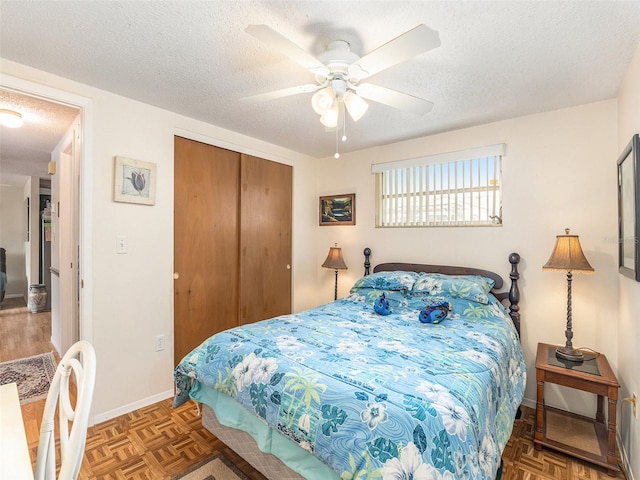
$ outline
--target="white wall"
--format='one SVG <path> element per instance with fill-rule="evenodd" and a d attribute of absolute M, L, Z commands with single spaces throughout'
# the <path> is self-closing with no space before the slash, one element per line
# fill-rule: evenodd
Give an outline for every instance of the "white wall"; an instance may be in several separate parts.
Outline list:
<path fill-rule="evenodd" d="M 90 220 L 90 244 L 84 246 L 91 268 L 84 281 L 90 299 L 83 318 L 90 323 L 91 337 L 98 355 L 98 374 L 94 404 L 96 419 L 103 420 L 166 396 L 172 390 L 173 258 L 173 137 L 175 133 L 294 165 L 293 306 L 295 311 L 332 300 L 334 272 L 319 267 L 334 241 L 342 247 L 349 270 L 340 273 L 340 295 L 344 295 L 362 272 L 362 248 L 373 248 L 372 264 L 394 260 L 478 266 L 509 274 L 508 254 L 513 251 L 521 253 L 522 335 L 529 373 L 525 396 L 530 405 L 535 401 L 534 356 L 537 342 L 563 343 L 566 314 L 566 277 L 559 273 L 543 273 L 541 268 L 551 253 L 556 236 L 569 226 L 580 238 L 585 254 L 597 272 L 591 276 L 575 275 L 573 285 L 574 345 L 590 347 L 606 354 L 617 372 L 618 362 L 627 360 L 616 347 L 627 332 L 618 332 L 614 299 L 618 297 L 616 185 L 615 159 L 619 150 L 617 100 L 612 100 L 489 124 L 344 155 L 339 159 L 311 159 L 285 149 L 18 64 L 0 59 L 1 72 L 90 99 L 91 122 L 85 184 L 91 196 L 85 200 L 84 220 Z M 503 164 L 504 196 L 503 227 L 493 228 L 374 229 L 374 185 L 370 164 L 499 143 L 507 143 L 507 152 Z M 117 154 L 158 164 L 157 202 L 153 207 L 112 202 L 113 157 Z M 319 195 L 356 192 L 357 226 L 317 227 Z M 592 414 L 596 402 L 586 394 L 550 388 L 548 402 L 579 413 Z M 629 282 L 623 300 L 627 302 L 627 324 L 640 301 L 638 285 Z M 127 235 L 129 254 L 114 254 L 117 235 Z M 167 351 L 155 353 L 154 340 L 158 333 L 166 334 Z M 632 72 L 634 85 L 638 83 L 637 66 Z M 635 85 L 628 96 L 638 96 Z M 635 129 L 640 122 L 634 117 Z"/>
<path fill-rule="evenodd" d="M 24 244 L 25 258 L 25 265 L 27 286 L 33 284 L 39 284 L 39 223 L 40 219 L 39 208 L 40 182 L 39 177 L 28 177 L 23 189 L 23 202 L 29 201 L 29 214 L 28 218 L 29 228 L 29 239 L 25 238 Z M 25 298 L 28 296 L 25 290 Z"/>
<path fill-rule="evenodd" d="M 330 246 L 337 241 L 342 248 L 349 270 L 340 274 L 340 296 L 345 295 L 352 284 L 362 273 L 362 251 L 365 246 L 373 248 L 372 264 L 388 261 L 404 261 L 485 267 L 508 277 L 510 266 L 507 259 L 510 252 L 520 252 L 522 337 L 528 368 L 528 377 L 525 395 L 528 405 L 534 405 L 536 395 L 535 354 L 538 341 L 563 345 L 566 319 L 566 274 L 541 271 L 555 244 L 555 236 L 564 233 L 565 226 L 579 236 L 585 254 L 595 271 L 595 275 L 573 275 L 573 302 L 574 346 L 587 347 L 605 353 L 616 370 L 618 340 L 615 301 L 617 297 L 617 257 L 616 170 L 612 162 L 617 156 L 616 101 L 612 100 L 530 116 L 527 116 L 344 155 L 338 160 L 327 158 L 320 161 L 323 166 L 319 171 L 320 195 L 356 192 L 356 226 L 319 227 L 316 265 L 321 264 Z M 503 163 L 503 227 L 458 227 L 374 229 L 374 179 L 370 169 L 374 163 L 459 150 L 505 142 L 508 148 Z M 590 395 L 572 391 L 560 391 L 555 385 L 549 385 L 547 403 L 591 416 L 595 410 L 595 399 Z M 333 290 L 333 272 L 319 268 L 320 290 L 324 301 L 330 301 Z"/>
<path fill-rule="evenodd" d="M 640 283 L 618 274 L 620 295 L 618 309 L 618 361 L 619 365 L 618 380 L 621 385 L 620 398 L 628 397 L 633 393 L 640 394 L 640 324 Z M 634 134 L 640 133 L 640 44 L 620 89 L 618 101 L 618 153 L 622 152 Z M 619 420 L 620 446 L 628 460 L 631 469 L 630 480 L 640 478 L 640 422 L 633 418 L 631 404 L 623 401 L 619 407 Z M 609 168 L 616 168 L 613 160 Z M 636 406 L 640 412 L 640 405 Z"/>
<path fill-rule="evenodd" d="M 296 285 L 308 285 L 316 281 L 314 257 L 308 253 L 314 234 L 307 219 L 297 217 L 306 210 L 304 198 L 316 196 L 308 187 L 315 184 L 315 161 L 295 152 L 232 132 L 22 65 L 0 59 L 0 70 L 6 75 L 90 99 L 84 113 L 90 113 L 90 126 L 85 134 L 88 154 L 84 160 L 85 190 L 83 221 L 90 226 L 84 237 L 92 240 L 83 248 L 86 253 L 85 266 L 90 265 L 84 276 L 86 301 L 82 316 L 97 353 L 97 379 L 93 406 L 96 421 L 101 421 L 171 395 L 173 384 L 173 137 L 178 133 L 265 158 L 294 165 L 294 199 L 295 203 L 293 277 Z M 149 206 L 113 202 L 113 158 L 117 155 L 156 163 L 158 176 L 156 206 Z M 128 254 L 116 256 L 115 249 L 117 235 L 126 235 L 128 242 Z M 166 351 L 155 352 L 155 336 L 166 334 Z M 294 288 L 294 309 L 312 302 L 299 296 Z"/>
<path fill-rule="evenodd" d="M 0 189 L 0 247 L 6 248 L 7 264 L 7 286 L 4 297 L 18 296 L 23 298 L 27 292 L 24 248 L 26 236 L 26 205 L 23 199 L 23 189 L 19 187 L 7 186 L 2 185 Z"/>
<path fill-rule="evenodd" d="M 317 272 L 320 264 L 316 263 L 318 218 L 318 198 L 316 194 L 318 178 L 318 162 L 314 160 L 297 162 L 297 167 L 294 167 L 293 188 L 293 242 L 294 268 L 292 280 L 293 290 L 293 311 L 296 312 L 317 306 L 319 302 L 319 294 L 317 282 Z"/>

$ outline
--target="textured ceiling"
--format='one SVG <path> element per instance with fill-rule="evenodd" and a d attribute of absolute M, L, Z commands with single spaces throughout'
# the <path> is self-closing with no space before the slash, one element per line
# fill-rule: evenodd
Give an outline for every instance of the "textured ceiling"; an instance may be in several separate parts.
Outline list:
<path fill-rule="evenodd" d="M 51 158 L 51 153 L 79 113 L 78 109 L 44 100 L 0 89 L 0 109 L 7 109 L 20 112 L 25 123 L 22 127 L 14 129 L 0 127 L 0 184 L 17 185 L 24 185 L 24 176 L 35 176 L 43 178 L 47 178 L 47 165 Z"/>
<path fill-rule="evenodd" d="M 432 101 L 436 106 L 422 117 L 373 102 L 360 122 L 347 124 L 348 141 L 339 147 L 345 152 L 532 113 L 613 98 L 640 40 L 640 1 L 366 1 L 137 1 L 0 1 L 0 57 L 129 97 L 316 157 L 333 155 L 335 134 L 326 131 L 311 108 L 309 93 L 258 104 L 239 103 L 242 97 L 313 82 L 313 76 L 289 58 L 269 48 L 243 30 L 250 24 L 266 24 L 314 55 L 321 53 L 330 40 L 345 39 L 356 54 L 363 55 L 421 23 L 439 32 L 441 46 L 370 77 L 367 81 Z M 14 134 L 2 129 L 3 141 Z"/>

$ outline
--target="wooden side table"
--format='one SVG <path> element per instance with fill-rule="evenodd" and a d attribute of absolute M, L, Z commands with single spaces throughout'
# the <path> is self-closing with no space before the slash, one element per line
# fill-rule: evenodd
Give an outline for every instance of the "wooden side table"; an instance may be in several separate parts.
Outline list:
<path fill-rule="evenodd" d="M 539 343 L 536 358 L 537 399 L 536 406 L 536 421 L 534 439 L 535 449 L 540 450 L 544 446 L 607 468 L 607 473 L 614 477 L 619 470 L 616 452 L 616 412 L 619 384 L 604 354 L 595 354 L 584 351 L 585 359 L 582 363 L 558 359 L 555 354 L 556 345 Z M 544 405 L 544 390 L 545 382 L 551 383 L 592 393 L 597 394 L 597 410 L 594 419 Z M 604 397 L 608 397 L 608 408 L 606 422 L 604 412 Z"/>

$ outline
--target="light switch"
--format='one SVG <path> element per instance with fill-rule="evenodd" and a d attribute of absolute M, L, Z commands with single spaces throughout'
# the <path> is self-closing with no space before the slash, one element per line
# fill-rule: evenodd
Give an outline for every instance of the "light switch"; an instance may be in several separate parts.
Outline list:
<path fill-rule="evenodd" d="M 126 254 L 127 252 L 127 241 L 126 236 L 120 235 L 116 237 L 117 244 L 116 247 L 116 253 L 119 254 Z"/>

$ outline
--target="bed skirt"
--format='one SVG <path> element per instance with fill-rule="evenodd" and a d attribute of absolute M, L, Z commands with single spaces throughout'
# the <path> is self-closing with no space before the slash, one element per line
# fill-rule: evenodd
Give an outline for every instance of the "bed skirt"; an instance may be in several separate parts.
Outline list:
<path fill-rule="evenodd" d="M 206 404 L 202 404 L 202 424 L 219 439 L 269 479 L 286 480 L 304 480 L 304 478 L 289 468 L 273 455 L 260 451 L 254 439 L 247 433 L 243 431 L 222 425 L 219 421 L 214 411 Z"/>

